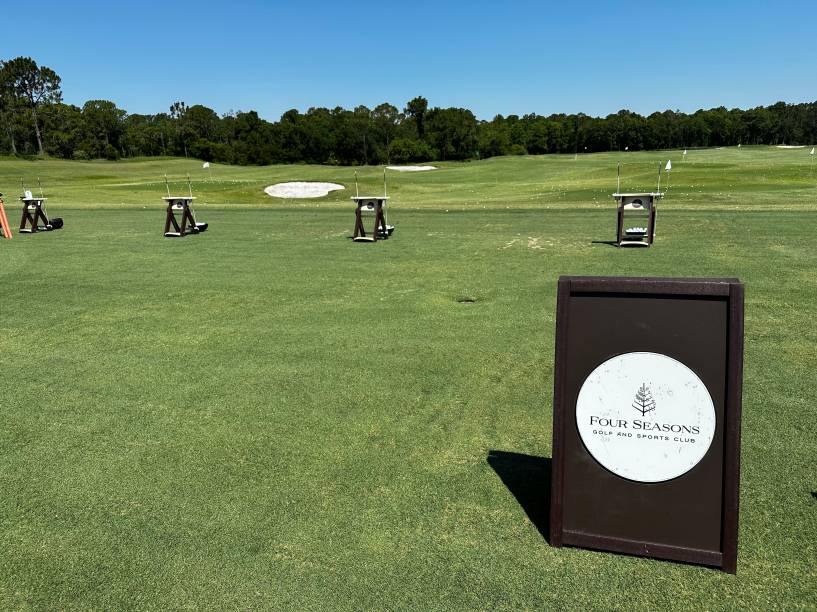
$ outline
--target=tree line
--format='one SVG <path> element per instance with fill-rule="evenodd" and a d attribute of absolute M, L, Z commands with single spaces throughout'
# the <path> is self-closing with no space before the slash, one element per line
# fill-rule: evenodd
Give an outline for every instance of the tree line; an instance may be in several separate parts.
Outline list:
<path fill-rule="evenodd" d="M 350 110 L 342 108 L 311 108 L 304 113 L 294 109 L 286 111 L 277 122 L 266 121 L 253 110 L 219 114 L 205 106 L 176 102 L 163 114 L 130 114 L 109 100 L 89 100 L 81 107 L 62 102 L 60 75 L 26 56 L 0 62 L 0 155 L 42 155 L 81 160 L 164 155 L 192 157 L 208 161 L 248 165 L 298 162 L 351 165 L 477 159 L 501 155 L 590 152 L 762 144 L 811 144 L 817 141 L 817 102 L 794 104 L 781 103 L 745 110 L 720 107 L 688 114 L 669 110 L 645 116 L 626 110 L 600 118 L 583 114 L 525 115 L 498 115 L 489 121 L 479 120 L 469 109 L 430 107 L 423 96 L 414 97 L 401 109 L 386 102 L 372 109 L 362 105 Z"/>

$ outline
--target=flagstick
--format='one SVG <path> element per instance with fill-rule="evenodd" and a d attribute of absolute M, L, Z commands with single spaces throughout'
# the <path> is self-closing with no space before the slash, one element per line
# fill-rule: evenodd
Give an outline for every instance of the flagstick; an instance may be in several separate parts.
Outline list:
<path fill-rule="evenodd" d="M 659 160 L 658 176 L 658 180 L 657 193 L 660 193 L 661 173 L 662 166 L 662 162 L 660 161 Z"/>

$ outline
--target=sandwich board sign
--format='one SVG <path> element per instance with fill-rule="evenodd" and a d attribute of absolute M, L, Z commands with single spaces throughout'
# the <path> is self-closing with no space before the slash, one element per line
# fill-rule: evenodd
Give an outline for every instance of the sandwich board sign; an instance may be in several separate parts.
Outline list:
<path fill-rule="evenodd" d="M 735 574 L 737 559 L 740 431 L 743 345 L 743 285 L 736 279 L 691 279 L 584 277 L 560 277 L 558 289 L 554 399 L 550 545 L 567 545 L 707 565 Z"/>

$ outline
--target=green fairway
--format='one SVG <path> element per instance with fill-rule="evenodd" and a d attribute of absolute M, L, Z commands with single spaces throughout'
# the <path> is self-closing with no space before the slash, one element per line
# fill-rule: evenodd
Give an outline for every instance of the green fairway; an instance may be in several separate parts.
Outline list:
<path fill-rule="evenodd" d="M 671 208 L 708 210 L 715 206 L 722 209 L 775 208 L 813 210 L 817 196 L 817 171 L 807 149 L 781 149 L 774 147 L 747 147 L 689 151 L 686 157 L 679 151 L 598 154 L 574 156 L 536 156 L 502 157 L 466 163 L 435 163 L 440 170 L 414 173 L 389 171 L 389 192 L 401 210 L 419 208 L 470 210 L 486 208 L 566 209 L 577 206 L 610 209 L 610 195 L 616 188 L 616 163 L 621 162 L 622 189 L 653 191 L 656 187 L 658 166 L 672 158 L 673 168 L 670 180 Z M 166 193 L 165 173 L 173 193 L 187 193 L 189 174 L 199 205 L 301 208 L 347 208 L 354 191 L 354 167 L 288 165 L 261 167 L 239 167 L 214 164 L 206 171 L 198 160 L 155 158 L 121 162 L 21 161 L 0 158 L 0 192 L 19 194 L 21 180 L 35 195 L 39 195 L 37 179 L 41 179 L 46 197 L 52 195 L 59 204 L 72 208 L 156 207 Z M 318 200 L 279 200 L 263 194 L 263 188 L 274 183 L 287 181 L 331 181 L 347 187 Z M 382 194 L 383 167 L 357 168 L 361 196 Z"/>
<path fill-rule="evenodd" d="M 197 160 L 94 162 L 0 160 L 0 187 L 12 225 L 17 225 L 20 176 L 36 194 L 39 175 L 53 215 L 65 218 L 65 230 L 0 240 L 0 604 L 2 609 L 621 609 L 814 609 L 817 604 L 817 178 L 806 149 L 744 148 L 680 152 L 498 158 L 472 163 L 440 163 L 437 172 L 388 174 L 394 238 L 373 245 L 352 243 L 354 168 L 320 166 L 212 167 L 212 179 Z M 746 337 L 738 573 L 572 548 L 553 549 L 547 544 L 556 281 L 562 275 L 736 276 L 746 284 Z M 654 190 L 658 164 L 673 158 L 669 196 L 659 205 L 656 244 L 650 249 L 614 249 L 616 162 L 622 161 L 622 190 Z M 165 172 L 180 193 L 190 172 L 200 220 L 211 223 L 207 233 L 175 240 L 163 239 Z M 334 181 L 347 188 L 316 200 L 276 200 L 263 194 L 264 186 L 290 180 Z M 358 168 L 362 193 L 382 191 L 382 168 Z"/>

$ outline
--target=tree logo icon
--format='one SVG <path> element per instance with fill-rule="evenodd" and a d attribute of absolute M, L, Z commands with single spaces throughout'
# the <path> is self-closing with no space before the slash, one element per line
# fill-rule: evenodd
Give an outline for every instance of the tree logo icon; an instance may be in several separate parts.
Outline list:
<path fill-rule="evenodd" d="M 654 411 L 656 407 L 656 403 L 652 396 L 650 388 L 643 383 L 635 395 L 635 399 L 631 406 L 639 411 L 643 417 L 650 411 Z"/>

